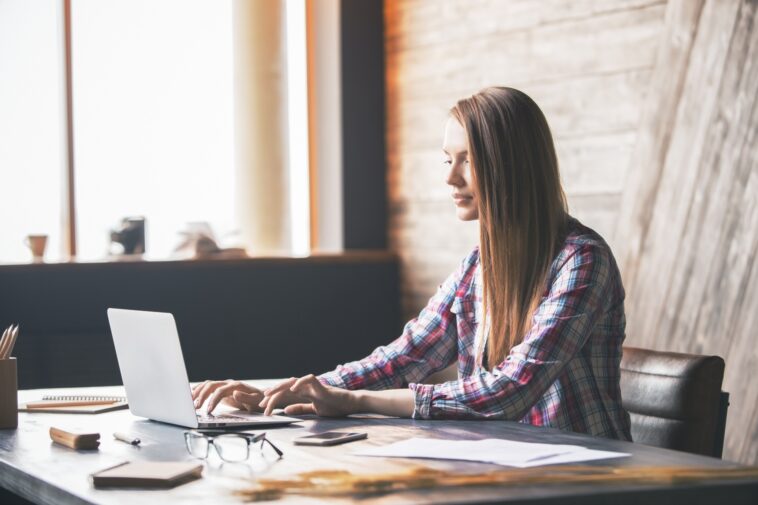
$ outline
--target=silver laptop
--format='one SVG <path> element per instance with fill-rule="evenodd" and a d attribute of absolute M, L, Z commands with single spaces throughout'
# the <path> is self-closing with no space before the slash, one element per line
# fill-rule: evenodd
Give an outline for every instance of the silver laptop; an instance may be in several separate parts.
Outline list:
<path fill-rule="evenodd" d="M 238 410 L 216 415 L 208 415 L 195 410 L 174 316 L 168 313 L 129 310 L 109 308 L 107 312 L 121 374 L 130 410 L 135 415 L 163 422 L 191 428 L 212 428 L 245 426 L 282 425 L 300 421 L 295 418 L 274 415 L 270 416 Z"/>

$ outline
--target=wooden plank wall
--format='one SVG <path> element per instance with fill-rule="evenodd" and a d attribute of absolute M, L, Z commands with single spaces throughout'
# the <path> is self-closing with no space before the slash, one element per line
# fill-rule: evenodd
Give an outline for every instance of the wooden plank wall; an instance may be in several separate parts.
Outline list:
<path fill-rule="evenodd" d="M 758 382 L 753 375 L 758 367 L 758 189 L 758 53 L 757 0 L 670 0 L 664 35 L 651 81 L 650 98 L 645 110 L 619 216 L 616 241 L 622 248 L 617 252 L 627 291 L 627 340 L 644 347 L 702 354 L 718 354 L 726 359 L 725 389 L 731 393 L 724 458 L 749 463 L 758 463 Z"/>
<path fill-rule="evenodd" d="M 410 318 L 477 241 L 476 224 L 457 222 L 444 177 L 440 144 L 448 108 L 458 99 L 488 85 L 510 85 L 526 91 L 541 105 L 553 130 L 571 212 L 606 237 L 618 257 L 627 290 L 628 344 L 657 349 L 722 355 L 728 364 L 724 388 L 732 394 L 724 458 L 758 464 L 758 382 L 749 375 L 758 367 L 756 336 L 758 325 L 758 149 L 756 145 L 756 97 L 758 93 L 756 0 L 580 0 L 444 0 L 386 0 L 387 121 L 391 245 L 401 256 L 405 315 Z"/>
<path fill-rule="evenodd" d="M 457 100 L 489 85 L 507 85 L 525 90 L 543 109 L 555 136 L 563 179 L 572 213 L 611 241 L 626 172 L 637 136 L 637 128 L 664 21 L 665 1 L 655 0 L 386 0 L 387 127 L 391 246 L 402 258 L 404 313 L 412 316 L 477 242 L 477 223 L 458 223 L 446 183 L 441 147 L 443 128 L 448 110 Z"/>

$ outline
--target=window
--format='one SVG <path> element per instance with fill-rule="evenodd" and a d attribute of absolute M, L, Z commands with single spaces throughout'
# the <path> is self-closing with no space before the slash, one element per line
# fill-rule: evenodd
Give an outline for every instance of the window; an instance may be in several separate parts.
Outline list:
<path fill-rule="evenodd" d="M 225 245 L 235 245 L 235 232 L 241 224 L 235 212 L 234 105 L 233 0 L 70 0 L 71 28 L 71 57 L 77 260 L 97 260 L 107 257 L 111 231 L 124 217 L 145 216 L 147 259 L 168 258 L 181 239 L 179 233 L 191 222 L 208 222 Z M 25 234 L 48 233 L 47 261 L 66 257 L 62 246 L 66 141 L 62 1 L 2 0 L 0 6 L 0 108 L 0 189 L 14 191 L 12 199 L 0 198 L 0 262 L 28 261 L 30 257 L 22 242 Z M 309 245 L 307 84 L 305 40 L 305 0 L 286 0 L 282 16 L 287 50 L 286 75 L 288 162 L 292 253 L 307 254 Z"/>
<path fill-rule="evenodd" d="M 309 162 L 308 139 L 308 117 L 306 31 L 306 12 L 304 0 L 286 0 L 286 17 L 288 100 L 289 163 L 291 234 L 292 251 L 296 254 L 306 254 L 310 249 L 309 231 L 310 227 L 309 202 Z"/>
<path fill-rule="evenodd" d="M 63 57 L 61 32 L 59 28 L 60 4 L 59 0 L 2 0 L 0 4 L 0 196 L 0 262 L 28 261 L 30 254 L 23 244 L 24 237 L 29 234 L 45 234 L 49 236 L 47 247 L 47 259 L 58 259 L 61 248 L 61 215 L 65 151 L 62 61 Z"/>
<path fill-rule="evenodd" d="M 103 258 L 109 245 L 109 231 L 125 216 L 146 216 L 146 257 L 168 257 L 178 241 L 178 232 L 190 221 L 208 221 L 220 235 L 235 230 L 234 191 L 231 0 L 108 0 L 77 0 L 72 3 L 72 57 L 78 255 L 80 259 Z"/>

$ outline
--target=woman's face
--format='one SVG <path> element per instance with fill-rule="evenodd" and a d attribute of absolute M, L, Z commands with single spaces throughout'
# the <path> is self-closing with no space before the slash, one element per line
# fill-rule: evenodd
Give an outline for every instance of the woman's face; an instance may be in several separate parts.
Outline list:
<path fill-rule="evenodd" d="M 443 147 L 445 158 L 444 162 L 448 167 L 446 178 L 446 182 L 452 189 L 452 197 L 456 207 L 457 217 L 463 221 L 472 221 L 478 219 L 478 202 L 472 185 L 471 170 L 469 162 L 467 138 L 465 130 L 457 120 L 451 117 L 446 123 Z"/>

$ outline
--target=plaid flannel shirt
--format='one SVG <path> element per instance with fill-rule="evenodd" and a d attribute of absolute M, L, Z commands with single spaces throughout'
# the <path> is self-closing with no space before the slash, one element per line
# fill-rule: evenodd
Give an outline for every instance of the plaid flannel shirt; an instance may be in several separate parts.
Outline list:
<path fill-rule="evenodd" d="M 478 248 L 468 255 L 457 270 L 442 284 L 418 317 L 407 324 L 401 336 L 388 345 L 380 347 L 364 359 L 342 365 L 320 376 L 321 382 L 346 389 L 384 389 L 409 387 L 415 395 L 414 419 L 503 419 L 631 441 L 629 416 L 622 406 L 619 382 L 622 345 L 625 335 L 624 292 L 619 272 L 609 247 L 597 233 L 572 218 L 562 249 L 552 263 L 543 298 L 533 317 L 532 326 L 521 343 L 513 347 L 506 359 L 491 371 L 477 363 L 475 339 L 482 311 L 481 281 Z M 433 385 L 420 383 L 428 376 L 457 361 L 458 380 Z"/>

